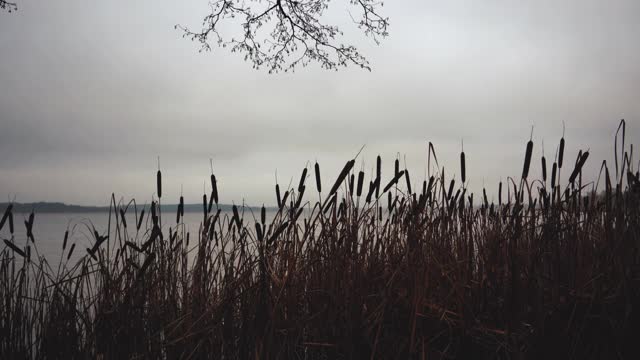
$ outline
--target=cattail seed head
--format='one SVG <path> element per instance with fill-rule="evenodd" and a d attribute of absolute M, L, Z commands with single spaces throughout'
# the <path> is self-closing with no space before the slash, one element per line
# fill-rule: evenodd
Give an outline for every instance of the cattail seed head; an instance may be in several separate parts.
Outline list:
<path fill-rule="evenodd" d="M 2 229 L 12 210 L 13 204 L 10 203 L 5 210 L 5 211 L 0 222 L 0 230 Z"/>
<path fill-rule="evenodd" d="M 318 193 L 321 193 L 321 184 L 320 169 L 319 164 L 316 162 L 314 167 L 315 171 L 315 177 L 317 189 Z"/>
<path fill-rule="evenodd" d="M 365 201 L 367 202 L 365 203 L 370 203 L 371 199 L 371 198 L 373 194 L 376 189 L 375 183 L 372 181 L 370 181 L 370 184 L 368 192 Z"/>
<path fill-rule="evenodd" d="M 180 221 L 180 217 L 181 217 L 183 213 L 182 209 L 183 207 L 183 196 L 180 196 L 180 198 L 177 210 L 176 217 L 176 223 L 179 223 Z"/>
<path fill-rule="evenodd" d="M 487 208 L 488 206 L 488 199 L 487 195 L 486 190 L 487 189 L 483 188 L 483 193 L 484 207 Z"/>
<path fill-rule="evenodd" d="M 306 166 L 303 170 L 299 183 L 298 188 L 298 192 L 301 193 L 304 186 L 304 185 L 306 178 L 307 173 L 307 169 Z"/>
<path fill-rule="evenodd" d="M 29 215 L 29 217 L 27 222 L 27 226 L 30 230 L 31 229 L 33 228 L 34 218 L 34 213 L 33 209 Z"/>
<path fill-rule="evenodd" d="M 71 246 L 71 247 L 67 256 L 67 260 L 69 260 L 72 255 L 76 245 L 74 242 Z"/>
<path fill-rule="evenodd" d="M 347 176 L 349 172 L 355 164 L 355 160 L 353 159 L 346 163 L 344 167 L 339 175 L 330 192 L 329 195 L 331 195 L 337 191 L 340 186 Z"/>
<path fill-rule="evenodd" d="M 350 175 L 349 186 L 349 193 L 353 194 L 354 193 L 354 189 L 355 175 L 353 174 Z"/>
<path fill-rule="evenodd" d="M 282 204 L 280 192 L 279 184 L 276 184 L 275 188 L 276 192 L 276 195 L 278 208 L 282 208 Z"/>
<path fill-rule="evenodd" d="M 125 214 L 124 209 L 121 208 L 119 211 L 122 223 L 125 229 L 127 228 L 127 224 Z"/>
<path fill-rule="evenodd" d="M 363 184 L 364 180 L 364 175 L 365 175 L 363 171 L 360 171 L 358 175 L 357 190 L 357 196 L 360 197 L 362 193 Z"/>
<path fill-rule="evenodd" d="M 161 172 L 159 169 L 157 172 L 157 192 L 158 198 L 161 198 L 162 196 L 162 185 Z"/>
<path fill-rule="evenodd" d="M 408 194 L 412 194 L 412 189 L 410 180 L 410 176 L 408 170 L 406 169 L 405 168 L 404 173 L 406 181 L 407 191 L 408 189 Z"/>
<path fill-rule="evenodd" d="M 256 230 L 257 240 L 261 243 L 263 239 L 263 234 L 262 229 L 260 224 L 256 222 L 255 225 Z"/>
<path fill-rule="evenodd" d="M 388 191 L 390 188 L 396 184 L 397 184 L 398 180 L 404 175 L 404 170 L 402 171 L 400 171 L 385 187 L 383 191 L 383 193 Z"/>
<path fill-rule="evenodd" d="M 212 196 L 217 206 L 219 199 L 218 194 L 217 181 L 215 175 L 212 174 L 211 176 L 212 182 Z"/>
<path fill-rule="evenodd" d="M 208 206 L 207 198 L 206 194 L 203 194 L 203 211 L 205 220 L 208 213 Z"/>
<path fill-rule="evenodd" d="M 586 161 L 589 155 L 589 154 L 588 150 L 582 154 L 577 163 L 572 173 L 569 178 L 569 183 L 573 183 L 580 172 L 581 172 L 582 168 Z"/>
<path fill-rule="evenodd" d="M 427 187 L 427 193 L 430 193 L 432 189 L 433 185 L 435 181 L 435 176 L 431 175 L 433 176 L 430 176 L 429 181 Z"/>
<path fill-rule="evenodd" d="M 524 165 L 522 174 L 522 178 L 525 179 L 528 177 L 533 147 L 533 143 L 530 139 L 527 144 L 526 148 L 526 152 Z"/>
<path fill-rule="evenodd" d="M 26 257 L 26 255 L 23 250 L 19 248 L 14 244 L 10 241 L 6 239 L 4 239 L 4 242 L 6 246 L 10 248 L 15 252 L 22 256 L 22 257 Z"/>
<path fill-rule="evenodd" d="M 240 231 L 242 227 L 241 225 L 239 213 L 236 205 L 234 204 L 232 208 L 233 213 L 233 217 L 236 223 L 237 227 L 238 230 Z"/>
<path fill-rule="evenodd" d="M 376 199 L 379 195 L 379 189 L 381 181 L 381 159 L 380 155 L 378 155 L 376 161 L 376 180 L 373 181 L 376 183 L 377 183 L 376 192 Z"/>
<path fill-rule="evenodd" d="M 560 141 L 558 156 L 558 162 L 557 160 L 558 166 L 558 168 L 561 169 L 563 164 L 563 157 L 565 145 L 565 140 L 563 136 Z"/>
<path fill-rule="evenodd" d="M 466 181 L 466 171 L 465 154 L 463 150 L 460 155 L 461 169 L 461 175 L 462 183 L 464 184 Z"/>
<path fill-rule="evenodd" d="M 145 212 L 144 208 L 143 208 L 140 214 L 140 216 L 138 220 L 137 226 L 137 230 L 139 230 L 143 221 L 144 216 Z"/>
<path fill-rule="evenodd" d="M 69 231 L 67 230 L 66 229 L 63 241 L 63 252 L 66 248 L 66 247 L 68 239 Z"/>

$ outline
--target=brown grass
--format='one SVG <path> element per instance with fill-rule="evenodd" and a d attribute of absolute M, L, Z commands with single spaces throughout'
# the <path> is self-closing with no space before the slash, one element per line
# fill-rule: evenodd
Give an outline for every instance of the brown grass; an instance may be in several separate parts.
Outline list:
<path fill-rule="evenodd" d="M 441 170 L 425 179 L 420 193 L 412 193 L 408 170 L 399 170 L 399 161 L 389 179 L 383 180 L 378 156 L 375 178 L 370 179 L 365 203 L 360 202 L 365 174 L 359 171 L 354 199 L 349 183 L 356 159 L 347 162 L 324 200 L 304 200 L 306 167 L 296 189 L 287 189 L 282 197 L 276 184 L 278 207 L 270 224 L 262 207 L 259 219 L 247 219 L 247 211 L 234 205 L 231 215 L 219 211 L 216 182 L 212 175 L 212 197 L 203 196 L 204 219 L 197 234 L 189 234 L 182 223 L 184 207 L 181 197 L 175 227 L 162 224 L 158 202 L 150 203 L 151 218 L 128 204 L 110 202 L 114 219 L 104 235 L 95 229 L 93 242 L 78 263 L 69 263 L 76 242 L 54 267 L 38 254 L 33 236 L 23 245 L 6 238 L 0 257 L 0 358 L 104 358 L 341 359 L 431 359 L 462 358 L 485 359 L 583 359 L 638 358 L 640 350 L 636 337 L 640 329 L 640 180 L 627 160 L 625 177 L 617 170 L 615 187 L 605 164 L 605 190 L 576 184 L 588 156 L 587 150 L 578 158 L 565 189 L 560 188 L 556 170 L 561 168 L 564 151 L 564 136 L 551 175 L 552 194 L 547 192 L 543 182 L 530 179 L 528 172 L 534 142 L 528 142 L 521 184 L 509 177 L 505 199 L 500 181 L 497 205 L 488 199 L 485 189 L 479 202 L 466 190 L 465 156 L 461 152 L 462 182 L 458 185 Z M 0 222 L 0 229 L 13 215 L 9 206 Z M 321 192 L 320 169 L 315 163 L 317 192 Z M 126 218 L 135 216 L 136 229 L 127 228 Z M 434 147 L 429 143 L 428 162 L 436 160 Z M 31 216 L 26 229 L 31 233 L 34 222 Z M 62 250 L 66 249 L 68 233 L 64 235 Z M 158 171 L 157 194 L 162 195 Z M 398 181 L 405 175 L 406 186 Z"/>

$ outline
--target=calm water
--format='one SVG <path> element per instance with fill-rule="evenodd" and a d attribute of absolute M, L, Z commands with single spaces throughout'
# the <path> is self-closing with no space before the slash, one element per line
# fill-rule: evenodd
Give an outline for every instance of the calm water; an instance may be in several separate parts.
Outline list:
<path fill-rule="evenodd" d="M 62 247 L 65 231 L 69 229 L 68 243 L 64 255 L 65 259 L 72 244 L 76 243 L 76 247 L 70 260 L 71 264 L 86 254 L 86 248 L 91 247 L 94 242 L 93 227 L 97 230 L 100 235 L 106 235 L 108 227 L 109 213 L 66 213 L 62 214 L 54 213 L 36 213 L 33 230 L 37 254 L 46 258 L 52 266 L 58 263 L 63 253 Z M 191 238 L 196 240 L 199 228 L 203 220 L 203 214 L 199 212 L 185 212 L 183 221 L 187 231 L 191 232 Z M 28 219 L 28 214 L 14 214 L 14 222 L 15 226 L 14 243 L 22 248 L 27 240 L 24 220 Z M 167 237 L 169 226 L 175 227 L 175 214 L 163 213 L 163 231 Z M 129 236 L 135 236 L 135 215 L 131 212 L 126 215 Z M 0 239 L 10 239 L 9 227 L 7 223 L 0 233 Z M 253 216 L 245 209 L 244 220 L 245 224 L 253 224 Z M 145 221 L 141 227 L 140 239 L 144 229 L 151 224 L 147 222 L 147 214 L 145 214 Z M 267 221 L 271 220 L 276 212 L 267 211 Z M 230 212 L 222 212 L 221 216 L 231 216 Z M 259 212 L 254 212 L 255 216 L 259 219 Z M 32 248 L 32 256 L 37 255 Z M 112 216 L 112 234 L 114 225 Z"/>

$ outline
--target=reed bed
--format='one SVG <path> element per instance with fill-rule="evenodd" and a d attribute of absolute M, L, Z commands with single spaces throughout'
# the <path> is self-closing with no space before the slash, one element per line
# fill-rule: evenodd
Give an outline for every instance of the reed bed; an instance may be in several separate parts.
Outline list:
<path fill-rule="evenodd" d="M 93 244 L 86 248 L 62 238 L 60 264 L 51 265 L 38 252 L 32 229 L 38 218 L 32 213 L 26 221 L 27 243 L 16 244 L 12 235 L 18 231 L 10 205 L 3 214 L 0 227 L 11 227 L 0 257 L 0 359 L 148 358 L 153 359 L 438 359 L 461 358 L 486 359 L 636 359 L 640 354 L 640 213 L 640 177 L 633 167 L 633 150 L 624 146 L 624 121 L 616 135 L 615 173 L 603 161 L 598 181 L 582 183 L 582 171 L 590 152 L 582 151 L 573 165 L 564 158 L 564 135 L 553 161 L 551 177 L 547 179 L 546 158 L 533 162 L 533 139 L 526 144 L 522 176 L 498 184 L 498 202 L 489 202 L 486 191 L 478 198 L 467 191 L 465 155 L 462 151 L 459 164 L 463 182 L 447 178 L 430 143 L 427 162 L 440 168 L 419 186 L 396 161 L 393 173 L 383 178 L 380 156 L 376 160 L 376 171 L 371 179 L 354 169 L 355 159 L 349 160 L 335 181 L 323 184 L 319 164 L 304 170 L 297 186 L 284 191 L 276 184 L 277 214 L 268 224 L 264 210 L 254 215 L 236 206 L 229 215 L 219 210 L 216 177 L 211 173 L 211 195 L 203 195 L 203 220 L 198 233 L 189 234 L 182 223 L 184 212 L 182 196 L 175 218 L 161 215 L 158 205 L 162 194 L 161 171 L 157 170 L 157 198 L 148 206 L 117 202 L 112 196 L 109 227 L 103 234 L 95 229 Z M 310 200 L 307 178 L 314 176 L 318 201 Z M 531 179 L 530 166 L 541 163 L 543 179 Z M 69 259 L 75 250 L 87 253 L 73 264 Z M 560 182 L 562 169 L 569 173 L 568 182 Z"/>

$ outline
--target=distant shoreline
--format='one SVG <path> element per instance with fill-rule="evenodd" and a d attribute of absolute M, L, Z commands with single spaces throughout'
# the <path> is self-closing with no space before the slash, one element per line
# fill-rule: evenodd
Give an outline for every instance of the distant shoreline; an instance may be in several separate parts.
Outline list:
<path fill-rule="evenodd" d="M 105 206 L 85 206 L 61 203 L 57 202 L 36 202 L 32 203 L 13 203 L 13 212 L 18 213 L 30 213 L 32 210 L 37 213 L 95 213 L 108 212 L 111 207 Z M 203 212 L 203 204 L 184 204 L 184 212 Z M 176 212 L 178 204 L 164 204 L 160 206 L 162 212 Z M 231 211 L 233 205 L 225 204 L 219 204 L 218 207 L 221 211 Z M 137 207 L 139 211 L 144 207 L 148 212 L 149 204 L 138 204 Z M 0 212 L 7 208 L 8 202 L 0 203 Z M 261 207 L 258 207 L 245 205 L 245 209 L 251 209 L 260 211 Z M 267 211 L 278 210 L 274 207 L 266 207 Z M 128 207 L 133 210 L 133 204 Z M 216 209 L 215 204 L 213 209 Z M 240 204 L 238 208 L 242 207 Z"/>

